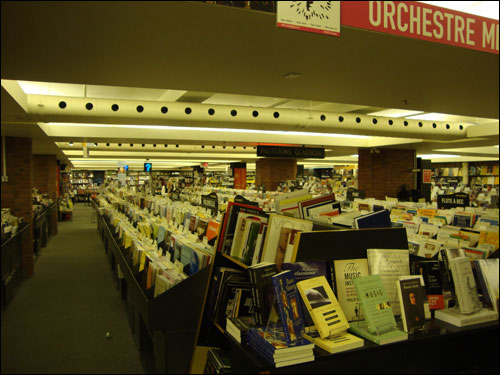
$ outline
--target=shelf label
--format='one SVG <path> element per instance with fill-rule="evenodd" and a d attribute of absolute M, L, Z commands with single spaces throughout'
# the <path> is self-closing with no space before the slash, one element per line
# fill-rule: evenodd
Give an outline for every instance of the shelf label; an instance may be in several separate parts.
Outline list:
<path fill-rule="evenodd" d="M 470 206 L 470 199 L 469 194 L 465 193 L 455 193 L 457 194 L 443 195 L 437 195 L 437 204 L 439 209 L 447 209 L 459 207 L 466 207 Z"/>

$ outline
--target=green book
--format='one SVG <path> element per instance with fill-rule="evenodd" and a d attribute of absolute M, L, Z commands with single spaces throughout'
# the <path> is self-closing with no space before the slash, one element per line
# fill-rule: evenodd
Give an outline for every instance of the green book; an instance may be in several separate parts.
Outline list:
<path fill-rule="evenodd" d="M 394 315 L 380 275 L 372 275 L 360 277 L 353 280 L 354 286 L 360 303 L 360 307 L 365 319 L 367 330 L 372 333 L 379 334 L 390 331 L 397 327 Z"/>
<path fill-rule="evenodd" d="M 364 321 L 355 321 L 350 323 L 349 331 L 354 334 L 364 338 L 373 342 L 379 345 L 382 345 L 400 341 L 407 340 L 409 335 L 407 333 L 396 328 L 386 332 L 378 334 L 369 332 L 367 322 L 363 320 Z"/>

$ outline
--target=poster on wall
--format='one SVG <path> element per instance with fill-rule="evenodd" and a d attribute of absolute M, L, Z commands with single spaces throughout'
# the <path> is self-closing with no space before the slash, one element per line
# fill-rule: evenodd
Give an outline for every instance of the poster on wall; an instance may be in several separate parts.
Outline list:
<path fill-rule="evenodd" d="M 234 189 L 246 189 L 246 168 L 234 168 Z"/>
<path fill-rule="evenodd" d="M 340 37 L 340 1 L 279 1 L 277 4 L 277 27 L 297 30 Z"/>

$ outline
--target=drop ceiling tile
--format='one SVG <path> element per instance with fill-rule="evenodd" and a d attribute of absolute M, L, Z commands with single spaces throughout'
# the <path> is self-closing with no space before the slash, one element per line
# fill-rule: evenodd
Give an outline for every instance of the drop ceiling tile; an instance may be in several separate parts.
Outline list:
<path fill-rule="evenodd" d="M 166 90 L 162 89 L 135 88 L 131 87 L 118 87 L 110 86 L 88 85 L 86 91 L 87 97 L 93 98 L 114 99 L 137 100 L 152 100 L 150 101 L 158 100 L 163 94 L 164 96 Z"/>
<path fill-rule="evenodd" d="M 217 93 L 207 99 L 203 101 L 203 104 L 226 105 L 244 106 L 265 107 L 269 107 L 284 100 L 281 98 L 277 98 L 256 96 L 238 95 Z"/>

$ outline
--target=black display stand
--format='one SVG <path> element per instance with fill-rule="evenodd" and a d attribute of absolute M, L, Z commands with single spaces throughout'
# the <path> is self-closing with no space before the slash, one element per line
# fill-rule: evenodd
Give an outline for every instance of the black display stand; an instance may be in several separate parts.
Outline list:
<path fill-rule="evenodd" d="M 14 296 L 23 279 L 22 270 L 22 248 L 23 242 L 27 239 L 30 227 L 28 223 L 23 223 L 23 225 L 18 228 L 17 232 L 1 244 L 1 278 L 2 282 L 1 293 L 1 304 L 3 309 L 7 306 Z"/>
<path fill-rule="evenodd" d="M 48 210 L 45 206 L 40 213 L 33 219 L 33 251 L 35 256 L 41 256 L 41 249 L 46 247 L 48 242 L 48 225 L 47 214 Z"/>
<path fill-rule="evenodd" d="M 365 339 L 365 347 L 333 354 L 315 347 L 315 361 L 311 362 L 278 368 L 266 361 L 247 345 L 239 343 L 228 334 L 224 333 L 222 344 L 220 339 L 222 328 L 218 326 L 219 336 L 212 333 L 212 345 L 229 348 L 230 352 L 232 373 L 279 373 L 284 374 L 295 373 L 299 374 L 320 373 L 330 374 L 335 373 L 452 373 L 477 372 L 498 373 L 499 369 L 497 354 L 499 350 L 499 340 L 498 321 L 460 328 L 432 319 L 426 323 L 423 331 L 411 333 L 408 340 L 380 346 Z M 296 254 L 296 261 L 366 258 L 367 248 L 408 249 L 408 243 L 405 228 L 384 228 L 380 229 L 348 230 L 309 232 L 302 232 Z M 216 256 L 216 266 L 227 266 L 221 260 L 228 261 L 227 257 Z M 246 268 L 233 261 L 233 268 Z M 204 326 L 210 322 L 204 321 Z"/>
<path fill-rule="evenodd" d="M 114 274 L 117 287 L 120 291 L 126 305 L 134 339 L 139 350 L 144 351 L 152 349 L 157 370 L 161 373 L 189 373 L 198 338 L 202 315 L 213 265 L 204 268 L 179 284 L 155 298 L 152 297 L 152 289 L 145 292 L 138 280 L 138 273 L 136 267 L 131 266 L 130 255 L 118 243 L 118 239 L 113 233 L 111 226 L 102 215 L 98 215 L 98 228 L 104 241 L 109 263 Z M 118 279 L 117 263 L 124 277 Z"/>

